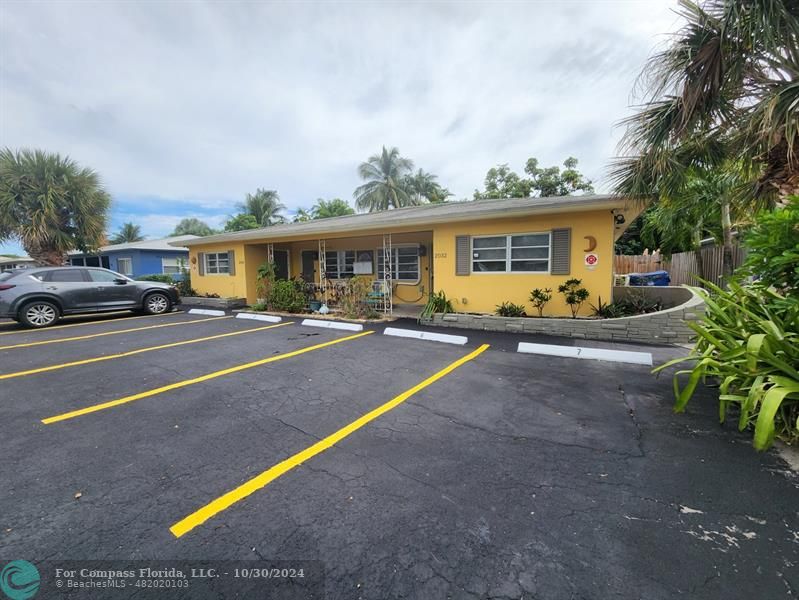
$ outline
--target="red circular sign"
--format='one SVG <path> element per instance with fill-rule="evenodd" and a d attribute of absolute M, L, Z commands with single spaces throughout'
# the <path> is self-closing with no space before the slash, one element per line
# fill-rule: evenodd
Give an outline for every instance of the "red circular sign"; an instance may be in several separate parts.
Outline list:
<path fill-rule="evenodd" d="M 587 254 L 585 258 L 585 263 L 588 265 L 594 265 L 597 263 L 598 259 L 597 255 L 593 254 Z"/>

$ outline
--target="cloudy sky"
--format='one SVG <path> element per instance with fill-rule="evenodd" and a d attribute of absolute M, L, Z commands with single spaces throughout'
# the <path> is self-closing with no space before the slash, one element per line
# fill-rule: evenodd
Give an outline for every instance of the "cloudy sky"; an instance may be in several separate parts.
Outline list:
<path fill-rule="evenodd" d="M 358 182 L 356 166 L 384 145 L 395 145 L 418 166 L 432 172 L 459 198 L 470 197 L 491 166 L 503 162 L 520 171 L 527 157 L 537 156 L 544 165 L 559 164 L 569 155 L 579 158 L 581 170 L 605 191 L 606 168 L 622 132 L 613 125 L 630 112 L 632 86 L 646 59 L 676 25 L 675 0 L 391 3 L 345 2 L 41 2 L 0 1 L 0 146 L 41 148 L 66 154 L 98 171 L 114 199 L 110 230 L 131 219 L 150 237 L 164 236 L 182 217 L 195 216 L 219 227 L 246 193 L 260 187 L 277 190 L 290 212 L 322 198 L 341 197 L 350 200 Z M 19 250 L 14 243 L 0 250 Z"/>

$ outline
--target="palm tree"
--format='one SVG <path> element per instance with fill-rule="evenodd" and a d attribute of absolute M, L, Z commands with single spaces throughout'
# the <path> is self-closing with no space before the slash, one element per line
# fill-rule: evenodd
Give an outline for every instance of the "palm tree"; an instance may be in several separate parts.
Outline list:
<path fill-rule="evenodd" d="M 112 244 L 119 244 L 137 242 L 144 240 L 144 237 L 141 233 L 141 227 L 130 222 L 124 223 L 123 224 L 115 235 L 111 237 L 110 242 Z"/>
<path fill-rule="evenodd" d="M 426 172 L 421 168 L 416 172 L 405 176 L 405 183 L 407 188 L 414 198 L 416 203 L 420 204 L 426 201 L 433 203 L 445 202 L 447 197 L 453 194 L 438 184 L 436 175 Z"/>
<path fill-rule="evenodd" d="M 7 148 L 0 152 L 0 242 L 17 238 L 29 256 L 44 264 L 59 265 L 64 264 L 67 251 L 75 249 L 85 252 L 95 250 L 103 243 L 111 197 L 102 187 L 96 171 L 80 166 L 70 158 L 38 150 L 13 151 Z"/>
<path fill-rule="evenodd" d="M 410 159 L 402 158 L 396 146 L 388 150 L 384 145 L 381 153 L 372 156 L 358 167 L 359 176 L 367 182 L 355 189 L 354 196 L 358 209 L 372 212 L 417 205 L 418 203 L 405 187 L 405 176 L 413 169 L 413 163 Z"/>
<path fill-rule="evenodd" d="M 339 198 L 334 198 L 328 201 L 319 198 L 311 211 L 312 219 L 320 219 L 333 217 L 350 215 L 355 214 L 355 210 L 345 201 Z"/>
<path fill-rule="evenodd" d="M 735 162 L 748 178 L 736 194 L 754 207 L 799 192 L 799 84 L 799 6 L 795 0 L 769 0 L 751 1 L 705 0 L 701 4 L 688 0 L 680 0 L 680 14 L 687 23 L 673 36 L 669 47 L 651 58 L 640 78 L 649 95 L 638 113 L 624 121 L 627 129 L 621 148 L 626 156 L 616 161 L 611 176 L 617 192 L 645 199 L 664 193 L 675 196 L 695 167 L 714 168 L 725 162 Z"/>
<path fill-rule="evenodd" d="M 694 170 L 688 175 L 686 184 L 679 195 L 673 197 L 663 196 L 644 215 L 640 238 L 649 248 L 658 248 L 667 255 L 677 251 L 694 251 L 697 262 L 699 277 L 704 278 L 704 267 L 700 250 L 702 238 L 711 237 L 723 244 L 730 254 L 724 258 L 724 266 L 732 265 L 732 250 L 733 222 L 739 223 L 745 219 L 745 209 L 738 205 L 734 196 L 740 181 L 735 170 L 729 167 L 727 170 Z M 725 274 L 727 278 L 732 272 L 731 267 Z"/>
<path fill-rule="evenodd" d="M 277 190 L 265 190 L 258 188 L 254 194 L 247 194 L 243 203 L 239 205 L 239 209 L 242 213 L 252 215 L 256 220 L 261 228 L 285 222 L 285 218 L 279 213 L 286 208 L 280 201 Z"/>

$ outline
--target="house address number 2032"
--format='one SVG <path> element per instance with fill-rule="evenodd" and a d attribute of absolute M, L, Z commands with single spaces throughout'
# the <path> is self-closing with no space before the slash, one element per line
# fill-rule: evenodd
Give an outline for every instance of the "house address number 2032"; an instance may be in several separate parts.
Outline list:
<path fill-rule="evenodd" d="M 434 258 L 438 259 L 441 258 L 447 258 L 447 253 L 445 252 L 436 252 L 438 253 L 434 253 Z"/>

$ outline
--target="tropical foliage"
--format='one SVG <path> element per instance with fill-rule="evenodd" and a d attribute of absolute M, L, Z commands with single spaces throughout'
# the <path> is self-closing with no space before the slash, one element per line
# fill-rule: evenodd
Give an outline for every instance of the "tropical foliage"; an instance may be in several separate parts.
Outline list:
<path fill-rule="evenodd" d="M 431 293 L 425 306 L 420 316 L 422 318 L 428 318 L 435 313 L 449 313 L 454 312 L 453 301 L 447 297 L 445 292 L 443 290 Z"/>
<path fill-rule="evenodd" d="M 532 157 L 527 160 L 523 171 L 528 177 L 522 176 L 511 170 L 507 164 L 502 164 L 492 168 L 486 174 L 483 190 L 475 190 L 473 199 L 523 198 L 573 195 L 579 193 L 593 193 L 592 181 L 588 180 L 577 170 L 578 160 L 573 157 L 566 158 L 563 171 L 557 166 L 543 168 L 539 166 L 538 159 Z"/>
<path fill-rule="evenodd" d="M 196 218 L 185 218 L 180 221 L 171 234 L 171 236 L 188 235 L 207 236 L 216 233 L 207 223 Z"/>
<path fill-rule="evenodd" d="M 790 300 L 772 288 L 761 286 L 742 286 L 732 281 L 727 290 L 705 283 L 709 290 L 694 289 L 706 302 L 707 309 L 702 321 L 687 323 L 698 334 L 698 341 L 688 357 L 674 360 L 658 367 L 655 372 L 688 361 L 695 362 L 691 369 L 677 371 L 674 375 L 675 411 L 682 412 L 694 394 L 700 381 L 713 378 L 720 382 L 719 418 L 723 422 L 731 408 L 738 408 L 738 424 L 740 431 L 754 425 L 754 446 L 761 451 L 770 446 L 775 436 L 791 441 L 799 441 L 799 310 L 799 302 Z M 681 386 L 682 377 L 688 375 L 687 381 Z"/>
<path fill-rule="evenodd" d="M 732 2 L 724 0 L 706 0 L 700 3 L 681 0 L 679 13 L 685 23 L 665 49 L 651 58 L 639 79 L 644 92 L 643 107 L 624 122 L 627 128 L 622 146 L 623 157 L 616 162 L 611 174 L 616 192 L 644 199 L 679 195 L 694 167 L 709 169 L 733 163 L 740 169 L 744 180 L 737 190 L 740 201 L 755 206 L 799 192 L 799 120 L 797 108 L 799 103 L 799 5 L 793 0 L 773 0 L 753 2 Z"/>
<path fill-rule="evenodd" d="M 799 302 L 799 196 L 792 196 L 785 208 L 762 213 L 758 218 L 756 223 L 746 234 L 744 243 L 748 252 L 742 273 L 768 283 L 792 298 L 794 302 Z"/>
<path fill-rule="evenodd" d="M 241 213 L 231 217 L 226 222 L 224 228 L 225 232 L 231 232 L 255 229 L 259 228 L 260 226 L 258 222 L 254 216 L 250 214 L 245 214 Z"/>
<path fill-rule="evenodd" d="M 355 211 L 346 201 L 339 198 L 334 198 L 330 200 L 326 200 L 319 198 L 311 210 L 311 219 L 320 219 L 333 217 L 344 216 L 355 214 Z"/>
<path fill-rule="evenodd" d="M 80 165 L 70 158 L 38 150 L 13 151 L 6 148 L 0 152 L 0 242 L 15 239 L 19 241 L 29 256 L 44 264 L 62 265 L 69 250 L 91 251 L 103 244 L 110 198 L 101 185 L 97 172 Z"/>
<path fill-rule="evenodd" d="M 366 182 L 354 190 L 354 196 L 357 209 L 373 212 L 418 205 L 419 203 L 406 186 L 406 177 L 413 168 L 413 162 L 409 159 L 402 157 L 396 147 L 388 149 L 383 145 L 381 153 L 373 155 L 358 167 L 358 175 Z"/>
<path fill-rule="evenodd" d="M 426 201 L 432 203 L 440 203 L 445 201 L 452 193 L 437 182 L 437 176 L 422 169 L 418 169 L 415 173 L 409 174 L 405 176 L 405 184 L 406 188 L 413 198 L 416 204 L 420 204 Z"/>
<path fill-rule="evenodd" d="M 284 223 L 285 219 L 280 213 L 286 208 L 280 201 L 277 190 L 266 190 L 258 188 L 254 194 L 247 194 L 243 203 L 238 205 L 238 210 L 245 215 L 251 215 L 259 227 L 267 227 L 275 224 Z"/>
<path fill-rule="evenodd" d="M 111 244 L 118 244 L 138 242 L 144 240 L 144 237 L 141 233 L 141 227 L 130 222 L 127 222 L 122 225 L 116 234 L 113 235 L 109 240 Z"/>
<path fill-rule="evenodd" d="M 517 304 L 510 301 L 505 301 L 495 307 L 495 314 L 504 317 L 522 317 L 526 316 L 525 308 L 523 304 Z"/>
<path fill-rule="evenodd" d="M 539 317 L 543 317 L 543 312 L 546 305 L 551 300 L 553 296 L 551 288 L 536 288 L 532 290 L 529 298 L 532 305 L 537 311 Z"/>
<path fill-rule="evenodd" d="M 569 306 L 572 315 L 572 319 L 576 317 L 582 305 L 590 296 L 588 290 L 583 287 L 580 279 L 572 278 L 567 280 L 558 287 L 558 292 L 564 296 L 565 303 Z"/>

